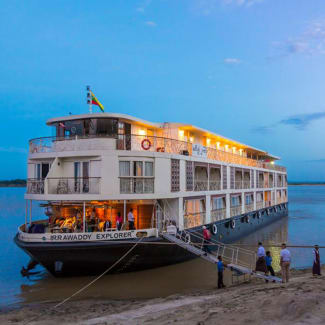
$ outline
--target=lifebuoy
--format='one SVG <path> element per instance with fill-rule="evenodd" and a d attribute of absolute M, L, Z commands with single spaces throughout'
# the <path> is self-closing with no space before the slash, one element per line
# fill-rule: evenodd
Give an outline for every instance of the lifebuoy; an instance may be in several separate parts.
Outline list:
<path fill-rule="evenodd" d="M 231 221 L 231 228 L 234 229 L 236 224 L 234 219 L 232 220 Z"/>
<path fill-rule="evenodd" d="M 257 216 L 258 219 L 260 219 L 261 215 L 261 211 L 258 211 Z"/>
<path fill-rule="evenodd" d="M 189 244 L 191 242 L 191 238 L 189 234 L 186 234 L 185 237 L 185 242 Z"/>
<path fill-rule="evenodd" d="M 212 232 L 215 236 L 217 233 L 217 229 L 218 231 L 216 224 L 213 224 L 212 228 Z"/>
<path fill-rule="evenodd" d="M 249 224 L 250 218 L 249 220 L 249 215 L 247 215 L 245 219 L 247 220 L 245 220 L 247 224 L 248 222 Z"/>
<path fill-rule="evenodd" d="M 282 208 L 281 205 L 279 205 L 279 209 L 281 212 Z"/>
<path fill-rule="evenodd" d="M 141 146 L 143 150 L 149 150 L 151 146 L 151 143 L 149 139 L 143 139 L 141 143 Z"/>

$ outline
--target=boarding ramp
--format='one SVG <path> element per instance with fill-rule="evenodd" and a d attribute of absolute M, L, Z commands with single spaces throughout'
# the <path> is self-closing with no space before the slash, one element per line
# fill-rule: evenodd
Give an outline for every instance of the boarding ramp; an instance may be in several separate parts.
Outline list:
<path fill-rule="evenodd" d="M 161 232 L 161 236 L 168 241 L 174 243 L 191 253 L 211 263 L 216 264 L 218 260 L 217 256 L 221 256 L 223 260 L 231 271 L 235 271 L 237 275 L 243 275 L 247 274 L 253 277 L 275 282 L 282 282 L 280 278 L 254 272 L 256 257 L 255 252 L 234 246 L 211 240 L 206 244 L 201 234 L 197 232 L 191 232 L 184 231 L 179 233 L 175 232 L 173 233 L 166 231 Z M 203 249 L 204 245 L 208 245 L 213 248 L 213 253 L 206 253 Z"/>

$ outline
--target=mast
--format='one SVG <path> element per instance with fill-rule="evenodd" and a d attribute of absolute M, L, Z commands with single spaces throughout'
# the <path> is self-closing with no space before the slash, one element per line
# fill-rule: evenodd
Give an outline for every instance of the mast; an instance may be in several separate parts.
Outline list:
<path fill-rule="evenodd" d="M 90 86 L 86 86 L 87 94 L 87 103 L 89 107 L 89 113 L 92 114 L 92 104 L 91 93 Z"/>

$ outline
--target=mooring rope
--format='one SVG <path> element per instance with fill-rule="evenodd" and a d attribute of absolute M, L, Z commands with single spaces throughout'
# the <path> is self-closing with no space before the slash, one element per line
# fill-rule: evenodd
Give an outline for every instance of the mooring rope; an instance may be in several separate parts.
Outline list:
<path fill-rule="evenodd" d="M 72 298 L 80 293 L 86 289 L 102 277 L 106 274 L 112 269 L 120 262 L 130 253 L 135 249 L 135 248 L 141 241 L 144 237 L 141 237 L 127 252 L 112 265 L 101 274 L 89 283 L 68 297 L 59 303 L 49 309 L 51 310 L 55 309 L 60 306 L 61 306 Z M 33 321 L 40 317 L 42 315 L 38 315 L 36 316 L 25 323 L 23 324 L 28 324 Z"/>

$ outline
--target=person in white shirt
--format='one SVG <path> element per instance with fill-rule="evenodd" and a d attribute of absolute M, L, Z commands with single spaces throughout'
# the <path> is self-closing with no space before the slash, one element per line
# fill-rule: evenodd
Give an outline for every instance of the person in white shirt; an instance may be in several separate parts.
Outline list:
<path fill-rule="evenodd" d="M 289 275 L 291 259 L 291 255 L 290 251 L 286 248 L 286 244 L 284 243 L 283 242 L 282 247 L 280 254 L 280 262 L 282 277 L 282 283 L 289 282 Z"/>
<path fill-rule="evenodd" d="M 128 217 L 129 229 L 130 230 L 135 230 L 134 221 L 133 209 L 131 208 L 127 216 Z"/>
<path fill-rule="evenodd" d="M 267 269 L 265 257 L 266 256 L 264 247 L 263 246 L 261 242 L 259 242 L 258 245 L 257 256 L 256 267 L 255 271 L 257 272 L 258 271 L 264 272 L 266 275 L 268 271 Z"/>

